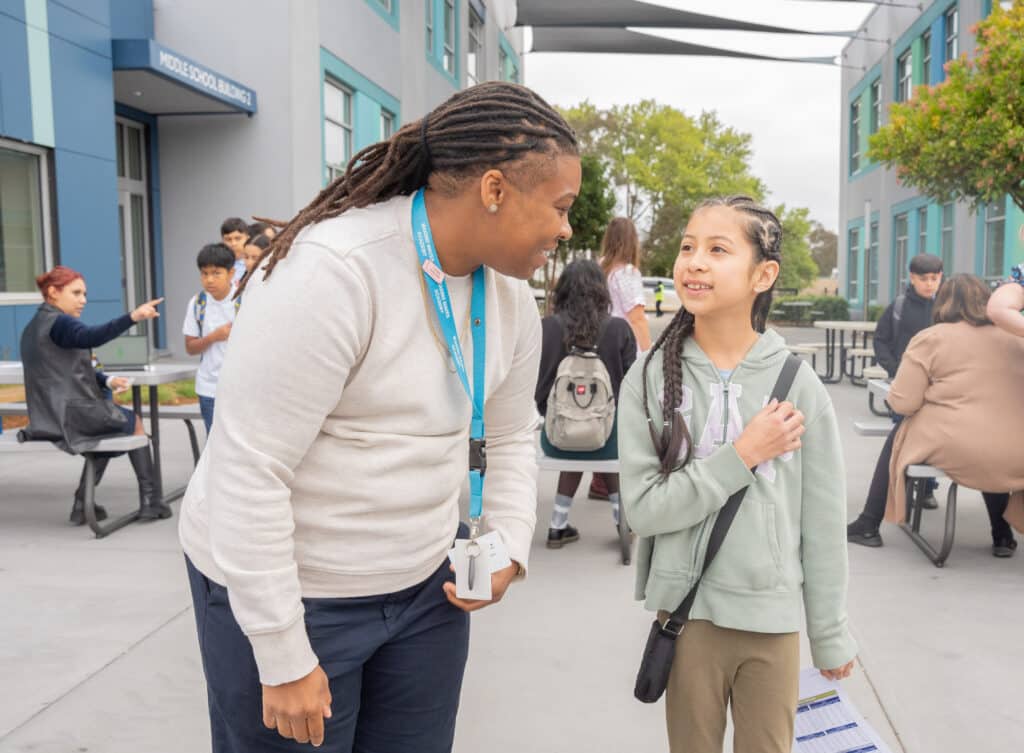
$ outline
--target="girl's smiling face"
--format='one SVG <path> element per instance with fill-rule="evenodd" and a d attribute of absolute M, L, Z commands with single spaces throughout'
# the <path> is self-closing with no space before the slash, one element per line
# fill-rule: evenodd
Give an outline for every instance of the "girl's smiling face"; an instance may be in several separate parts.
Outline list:
<path fill-rule="evenodd" d="M 676 290 L 685 308 L 697 317 L 733 312 L 749 317 L 754 300 L 758 294 L 771 288 L 779 274 L 779 263 L 774 261 L 758 261 L 759 252 L 750 239 L 746 224 L 749 220 L 743 213 L 727 206 L 707 206 L 696 211 L 688 223 L 674 267 L 673 277 Z"/>

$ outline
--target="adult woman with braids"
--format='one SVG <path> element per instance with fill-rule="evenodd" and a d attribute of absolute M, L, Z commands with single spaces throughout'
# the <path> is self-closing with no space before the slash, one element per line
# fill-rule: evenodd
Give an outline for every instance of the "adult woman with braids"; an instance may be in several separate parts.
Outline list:
<path fill-rule="evenodd" d="M 798 688 L 800 604 L 803 597 L 813 660 L 827 678 L 847 677 L 857 650 L 847 628 L 844 470 L 836 419 L 827 393 L 806 363 L 799 370 L 785 402 L 768 401 L 787 354 L 782 338 L 764 328 L 781 262 L 781 227 L 775 215 L 743 196 L 703 202 L 689 221 L 674 268 L 675 285 L 683 305 L 645 359 L 627 375 L 619 397 L 619 444 L 623 509 L 633 530 L 642 537 L 638 553 L 637 596 L 664 616 L 676 609 L 699 578 L 712 524 L 731 494 L 748 488 L 719 551 L 700 582 L 687 626 L 680 636 L 667 691 L 666 710 L 671 751 L 710 753 L 722 750 L 727 707 L 732 704 L 737 752 L 788 753 L 791 749 Z"/>
<path fill-rule="evenodd" d="M 619 388 L 624 375 L 636 359 L 636 343 L 630 327 L 625 320 L 609 316 L 609 293 L 603 273 L 595 262 L 582 259 L 571 263 L 562 272 L 553 291 L 553 314 L 542 321 L 543 345 L 535 399 L 539 413 L 545 416 L 549 396 L 561 362 L 572 348 L 595 349 L 608 372 L 614 397 L 618 398 Z M 580 538 L 578 530 L 569 524 L 569 511 L 582 476 L 582 472 L 561 472 L 547 538 L 547 548 L 559 548 Z M 614 428 L 605 446 L 590 452 L 567 452 L 552 446 L 542 428 L 540 441 L 543 451 L 547 456 L 580 459 L 617 459 L 617 434 Z M 618 474 L 605 474 L 614 521 L 618 526 L 620 511 Z"/>
<path fill-rule="evenodd" d="M 526 566 L 536 516 L 534 398 L 541 342 L 537 308 L 525 282 L 562 240 L 572 236 L 567 216 L 582 179 L 574 134 L 555 110 L 526 87 L 493 81 L 458 93 L 426 117 L 356 155 L 345 172 L 283 228 L 243 285 L 246 304 L 232 331 L 232 352 L 221 373 L 217 426 L 185 497 L 181 525 L 209 693 L 214 751 L 302 750 L 306 740 L 335 751 L 450 751 L 468 641 L 468 612 L 493 602 L 458 599 L 446 558 L 458 528 L 460 491 L 467 474 L 472 402 L 485 383 L 486 474 L 482 527 L 498 534 L 513 564 L 490 576 L 494 602 Z M 451 297 L 447 318 L 435 305 L 443 281 Z M 460 342 L 465 360 L 451 358 L 452 340 Z M 438 263 L 427 253 L 432 237 Z"/>

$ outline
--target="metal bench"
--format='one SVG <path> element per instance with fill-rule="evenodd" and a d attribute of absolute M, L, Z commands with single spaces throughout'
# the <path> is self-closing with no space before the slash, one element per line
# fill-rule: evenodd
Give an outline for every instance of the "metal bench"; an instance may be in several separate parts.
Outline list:
<path fill-rule="evenodd" d="M 196 404 L 170 405 L 161 405 L 159 413 L 161 419 L 178 419 L 184 421 L 188 432 L 191 451 L 193 456 L 194 465 L 197 465 L 200 455 L 200 450 L 196 430 L 192 421 L 202 421 L 200 406 Z M 28 416 L 28 411 L 26 403 L 0 403 L 0 416 Z M 150 414 L 148 405 L 144 405 L 142 413 L 144 418 L 149 418 Z"/>
<path fill-rule="evenodd" d="M 931 466 L 918 464 L 908 466 L 905 473 L 906 493 L 906 511 L 905 520 L 898 525 L 924 553 L 935 566 L 942 568 L 952 549 L 955 532 L 957 492 L 958 484 L 951 479 L 947 497 L 944 531 L 942 542 L 938 552 L 932 546 L 920 533 L 921 516 L 924 508 L 920 502 L 920 496 L 926 485 L 924 482 L 930 479 L 937 481 L 948 478 L 944 472 Z"/>
<path fill-rule="evenodd" d="M 824 343 L 809 344 L 787 345 L 787 349 L 792 353 L 799 356 L 804 355 L 810 355 L 812 368 L 817 372 L 816 361 L 819 351 L 825 350 L 826 346 Z"/>
<path fill-rule="evenodd" d="M 87 523 L 97 538 L 102 538 L 139 519 L 139 509 L 101 525 L 96 518 L 95 505 L 95 459 L 97 454 L 110 453 L 124 453 L 149 446 L 149 438 L 144 435 L 131 435 L 99 439 L 93 448 L 81 454 L 85 461 L 85 482 L 84 511 Z M 0 454 L 24 453 L 58 449 L 52 442 L 42 441 L 19 442 L 15 433 L 0 435 Z"/>
<path fill-rule="evenodd" d="M 848 370 L 848 374 L 852 383 L 858 386 L 864 386 L 867 377 L 863 374 L 865 369 L 875 365 L 875 353 L 873 348 L 869 347 L 863 347 L 861 348 L 850 348 L 845 351 L 845 356 L 848 360 L 849 365 Z M 859 374 L 857 373 L 856 362 L 860 358 L 861 370 Z"/>
<path fill-rule="evenodd" d="M 868 389 L 869 409 L 875 416 L 888 417 L 893 413 L 886 402 L 889 389 L 888 373 L 881 366 L 870 366 L 863 369 L 862 376 L 866 380 Z M 884 407 L 880 409 L 876 404 L 876 398 L 882 399 Z"/>
<path fill-rule="evenodd" d="M 854 421 L 854 428 L 857 433 L 864 436 L 888 436 L 891 432 L 893 428 L 893 423 L 890 419 L 883 421 Z"/>
<path fill-rule="evenodd" d="M 619 460 L 580 460 L 548 457 L 538 447 L 537 463 L 540 470 L 563 472 L 618 473 L 620 466 Z M 618 531 L 622 564 L 627 566 L 631 563 L 632 541 L 632 534 L 629 528 L 624 511 L 620 508 Z"/>

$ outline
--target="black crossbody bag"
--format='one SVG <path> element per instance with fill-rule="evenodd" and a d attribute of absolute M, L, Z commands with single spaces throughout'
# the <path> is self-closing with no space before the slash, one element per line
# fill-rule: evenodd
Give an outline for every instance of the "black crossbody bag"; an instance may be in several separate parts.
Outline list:
<path fill-rule="evenodd" d="M 633 693 L 638 700 L 645 703 L 657 702 L 666 689 L 673 662 L 677 639 L 687 622 L 701 580 L 717 553 L 745 495 L 748 487 L 744 487 L 732 495 L 721 509 L 712 528 L 700 576 L 677 608 L 662 625 L 656 618 L 652 625 L 643 654 Z M 790 353 L 784 364 L 769 399 L 785 400 L 801 363 L 799 358 Z"/>

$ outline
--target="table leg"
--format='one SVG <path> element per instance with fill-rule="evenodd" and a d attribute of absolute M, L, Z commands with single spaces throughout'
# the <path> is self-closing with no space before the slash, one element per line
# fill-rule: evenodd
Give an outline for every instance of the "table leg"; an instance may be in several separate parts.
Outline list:
<path fill-rule="evenodd" d="M 165 494 L 162 479 L 162 470 L 159 431 L 159 416 L 158 389 L 155 385 L 150 387 L 150 412 L 152 444 L 153 448 L 155 484 L 160 499 L 166 504 L 182 497 L 187 489 L 186 485 Z"/>
<path fill-rule="evenodd" d="M 836 353 L 836 331 L 830 328 L 825 330 L 826 344 L 826 350 L 825 355 L 826 365 L 825 374 L 818 374 L 820 380 L 826 384 L 833 384 L 839 381 L 835 376 L 835 369 L 834 364 Z"/>

